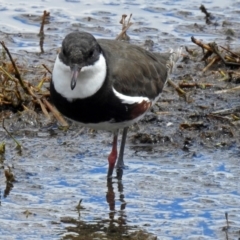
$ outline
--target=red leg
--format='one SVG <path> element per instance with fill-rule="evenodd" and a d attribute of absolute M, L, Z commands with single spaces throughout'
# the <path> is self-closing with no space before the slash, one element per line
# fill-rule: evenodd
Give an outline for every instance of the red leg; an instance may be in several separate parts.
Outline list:
<path fill-rule="evenodd" d="M 118 130 L 114 131 L 114 133 L 112 146 L 112 150 L 108 157 L 109 166 L 108 171 L 108 178 L 111 178 L 113 173 L 114 168 L 117 157 L 117 144 L 118 134 Z"/>

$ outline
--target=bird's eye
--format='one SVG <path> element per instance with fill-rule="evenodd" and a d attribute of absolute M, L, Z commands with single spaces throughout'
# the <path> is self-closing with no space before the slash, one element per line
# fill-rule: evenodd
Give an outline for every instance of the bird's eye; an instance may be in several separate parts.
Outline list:
<path fill-rule="evenodd" d="M 67 56 L 66 55 L 66 52 L 64 48 L 62 50 L 63 55 Z"/>
<path fill-rule="evenodd" d="M 92 57 L 93 57 L 95 52 L 96 51 L 92 50 L 89 52 L 89 56 Z"/>

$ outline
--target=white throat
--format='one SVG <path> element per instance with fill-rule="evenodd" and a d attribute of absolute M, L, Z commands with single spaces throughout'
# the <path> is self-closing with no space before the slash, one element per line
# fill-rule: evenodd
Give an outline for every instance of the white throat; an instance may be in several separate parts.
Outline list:
<path fill-rule="evenodd" d="M 71 86 L 71 82 L 72 74 L 69 66 L 65 65 L 64 63 L 60 61 L 59 56 L 57 56 L 54 66 L 52 74 L 52 80 L 54 84 L 55 90 L 64 97 L 71 101 L 75 99 L 83 99 L 91 96 L 99 90 L 103 84 L 106 76 L 107 71 L 106 62 L 104 56 L 100 54 L 99 60 L 90 66 L 83 67 L 80 72 L 75 87 L 72 91 Z"/>

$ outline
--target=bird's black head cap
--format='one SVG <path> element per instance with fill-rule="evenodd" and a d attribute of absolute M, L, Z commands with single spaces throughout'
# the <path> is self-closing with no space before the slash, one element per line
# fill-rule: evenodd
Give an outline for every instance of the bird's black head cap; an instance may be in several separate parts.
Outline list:
<path fill-rule="evenodd" d="M 74 64 L 78 64 L 82 67 L 84 66 L 93 65 L 99 58 L 100 52 L 101 54 L 101 49 L 95 38 L 90 34 L 86 32 L 72 32 L 66 36 L 62 43 L 62 47 L 61 51 L 59 55 L 60 60 L 65 64 L 71 67 Z"/>

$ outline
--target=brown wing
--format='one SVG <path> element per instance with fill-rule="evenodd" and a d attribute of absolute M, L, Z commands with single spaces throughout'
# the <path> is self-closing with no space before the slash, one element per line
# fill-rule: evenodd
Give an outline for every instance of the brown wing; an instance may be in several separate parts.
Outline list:
<path fill-rule="evenodd" d="M 145 50 L 140 47 L 123 42 L 113 40 L 99 39 L 98 41 L 104 52 L 108 66 L 109 75 L 114 82 L 113 83 L 114 88 L 119 92 L 131 96 L 140 96 L 147 97 L 153 100 L 162 91 L 165 81 L 167 80 L 168 70 L 166 66 L 166 63 L 169 58 L 170 54 L 165 55 L 157 54 L 152 53 Z"/>

